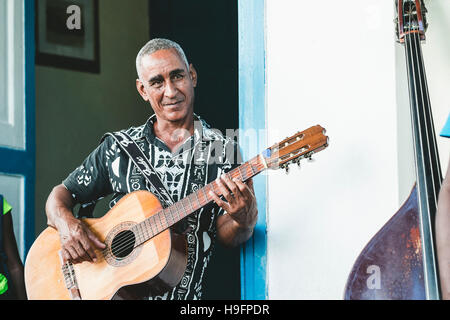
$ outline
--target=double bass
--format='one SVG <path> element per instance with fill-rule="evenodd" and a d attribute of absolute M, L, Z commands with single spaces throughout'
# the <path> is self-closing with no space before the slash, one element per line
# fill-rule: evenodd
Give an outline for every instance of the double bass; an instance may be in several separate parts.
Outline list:
<path fill-rule="evenodd" d="M 421 45 L 421 41 L 425 40 L 425 33 L 427 28 L 426 9 L 422 0 L 396 0 L 396 26 L 397 40 L 404 46 L 406 61 L 414 151 L 416 181 L 408 198 L 397 212 L 368 243 L 355 262 L 346 283 L 344 299 L 350 300 L 393 300 L 419 300 L 427 299 L 434 300 L 440 297 L 437 265 L 434 240 L 434 220 L 437 207 L 437 201 L 442 178 L 437 147 Z"/>

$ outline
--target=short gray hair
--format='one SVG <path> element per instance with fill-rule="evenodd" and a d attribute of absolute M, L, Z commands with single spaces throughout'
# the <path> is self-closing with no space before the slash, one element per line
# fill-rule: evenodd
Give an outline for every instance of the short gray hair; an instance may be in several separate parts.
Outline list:
<path fill-rule="evenodd" d="M 145 44 L 141 49 L 138 54 L 136 58 L 136 68 L 139 79 L 141 75 L 140 71 L 142 66 L 142 58 L 147 55 L 149 55 L 159 50 L 170 49 L 175 49 L 183 61 L 186 65 L 187 69 L 189 69 L 189 64 L 185 54 L 183 50 L 179 44 L 173 41 L 167 39 L 159 38 L 154 38 Z"/>

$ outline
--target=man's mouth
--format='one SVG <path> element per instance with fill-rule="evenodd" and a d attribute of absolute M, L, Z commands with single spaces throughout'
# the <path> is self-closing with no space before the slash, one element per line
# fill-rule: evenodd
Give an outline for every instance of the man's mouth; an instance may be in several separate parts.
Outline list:
<path fill-rule="evenodd" d="M 179 100 L 181 101 L 177 101 L 168 103 L 164 103 L 163 106 L 166 107 L 174 107 L 183 102 L 183 100 Z"/>

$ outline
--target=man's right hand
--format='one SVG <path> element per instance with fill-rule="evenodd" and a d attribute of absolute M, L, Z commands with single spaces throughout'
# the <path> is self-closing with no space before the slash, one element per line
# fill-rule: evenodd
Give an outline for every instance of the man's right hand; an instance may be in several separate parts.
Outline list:
<path fill-rule="evenodd" d="M 70 215 L 62 223 L 58 223 L 57 229 L 59 233 L 62 249 L 62 254 L 64 261 L 69 261 L 76 264 L 84 261 L 95 262 L 98 260 L 94 249 L 104 249 L 106 247 L 82 221 Z"/>
<path fill-rule="evenodd" d="M 65 261 L 69 261 L 73 263 L 79 263 L 85 261 L 95 262 L 97 258 L 95 253 L 95 249 L 104 249 L 106 247 L 84 223 L 80 220 L 75 218 L 71 212 L 75 204 L 70 192 L 61 184 L 54 187 L 47 200 L 46 207 L 46 212 L 48 220 L 48 225 L 56 228 L 59 232 L 62 250 L 62 256 Z"/>

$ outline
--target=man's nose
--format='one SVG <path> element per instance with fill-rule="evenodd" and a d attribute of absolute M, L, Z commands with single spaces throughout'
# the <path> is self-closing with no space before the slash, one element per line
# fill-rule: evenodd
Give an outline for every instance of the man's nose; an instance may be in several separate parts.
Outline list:
<path fill-rule="evenodd" d="M 166 97 L 171 98 L 175 97 L 177 93 L 177 89 L 175 85 L 172 81 L 167 81 L 165 88 L 165 89 L 164 93 Z"/>

